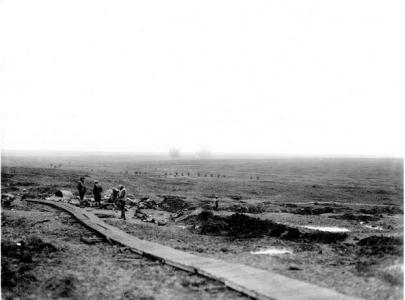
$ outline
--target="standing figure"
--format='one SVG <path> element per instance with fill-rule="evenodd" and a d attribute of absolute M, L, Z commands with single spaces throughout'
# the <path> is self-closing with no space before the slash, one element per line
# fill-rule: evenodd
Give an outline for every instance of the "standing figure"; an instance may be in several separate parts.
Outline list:
<path fill-rule="evenodd" d="M 219 202 L 217 194 L 215 197 L 214 204 L 214 210 L 217 211 L 218 210 Z"/>
<path fill-rule="evenodd" d="M 84 182 L 84 177 L 81 177 L 79 181 L 78 182 L 78 186 L 77 186 L 79 194 L 80 200 L 80 205 L 83 205 L 84 196 L 86 192 L 86 188 Z"/>
<path fill-rule="evenodd" d="M 114 188 L 112 188 L 112 192 L 108 201 L 111 203 L 114 203 L 115 204 L 117 200 L 119 190 L 118 192 L 118 189 Z"/>
<path fill-rule="evenodd" d="M 95 180 L 93 190 L 94 199 L 96 203 L 96 206 L 100 207 L 101 205 L 101 199 L 102 187 L 97 180 Z"/>
<path fill-rule="evenodd" d="M 119 187 L 119 191 L 117 199 L 117 205 L 118 207 L 121 211 L 121 218 L 125 220 L 126 219 L 125 214 L 125 210 L 126 194 L 126 190 L 123 185 L 120 185 Z"/>

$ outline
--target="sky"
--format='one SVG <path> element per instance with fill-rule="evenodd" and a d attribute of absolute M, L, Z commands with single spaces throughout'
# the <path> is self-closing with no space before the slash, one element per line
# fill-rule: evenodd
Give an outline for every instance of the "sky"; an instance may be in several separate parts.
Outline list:
<path fill-rule="evenodd" d="M 183 152 L 193 152 L 205 149 L 215 153 L 243 153 L 317 155 L 360 155 L 403 156 L 405 152 L 404 124 L 405 76 L 405 41 L 403 33 L 405 26 L 405 1 L 351 1 L 270 1 L 188 1 L 90 1 L 42 1 L 0 0 L 0 65 L 1 149 L 63 151 L 168 152 L 173 146 Z"/>

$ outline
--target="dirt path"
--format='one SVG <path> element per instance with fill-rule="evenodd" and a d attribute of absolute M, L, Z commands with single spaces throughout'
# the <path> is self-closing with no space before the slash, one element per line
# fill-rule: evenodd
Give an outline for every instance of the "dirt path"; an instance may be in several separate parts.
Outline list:
<path fill-rule="evenodd" d="M 2 209 L 2 299 L 12 299 L 17 296 L 23 299 L 53 299 L 58 298 L 81 299 L 248 299 L 242 295 L 228 289 L 220 283 L 195 275 L 187 273 L 135 254 L 124 247 L 103 242 L 92 244 L 86 244 L 81 239 L 95 236 L 92 232 L 74 220 L 70 215 L 45 206 L 20 203 L 12 209 Z M 25 245 L 23 252 L 17 244 L 22 241 Z"/>

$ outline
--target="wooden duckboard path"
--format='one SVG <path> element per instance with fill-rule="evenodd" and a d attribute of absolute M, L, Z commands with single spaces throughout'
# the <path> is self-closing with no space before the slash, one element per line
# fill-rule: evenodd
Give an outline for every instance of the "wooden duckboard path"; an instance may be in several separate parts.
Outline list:
<path fill-rule="evenodd" d="M 92 213 L 80 208 L 66 203 L 43 200 L 36 200 L 32 199 L 26 201 L 50 205 L 64 210 L 68 212 L 88 227 L 96 231 L 104 236 L 108 239 L 128 247 L 134 252 L 139 254 L 159 260 L 167 264 L 186 271 L 202 275 L 221 282 L 230 288 L 256 299 L 291 300 L 319 300 L 321 299 L 342 300 L 357 299 L 339 293 L 335 291 L 290 278 L 268 271 L 255 268 L 240 264 L 226 262 L 218 259 L 208 258 L 202 257 L 171 248 L 157 243 L 142 240 L 119 229 L 104 222 Z"/>

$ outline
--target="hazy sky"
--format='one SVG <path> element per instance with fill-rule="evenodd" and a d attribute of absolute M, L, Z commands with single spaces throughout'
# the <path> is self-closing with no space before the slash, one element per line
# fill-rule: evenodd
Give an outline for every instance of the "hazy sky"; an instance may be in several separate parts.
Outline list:
<path fill-rule="evenodd" d="M 173 146 L 185 151 L 197 151 L 204 147 L 214 152 L 249 152 L 253 153 L 322 154 L 401 155 L 405 153 L 404 119 L 405 81 L 405 1 L 326 1 L 234 1 L 75 1 L 35 1 L 1 0 L 0 5 L 0 85 L 2 149 L 49 150 L 143 151 L 166 152 Z"/>

